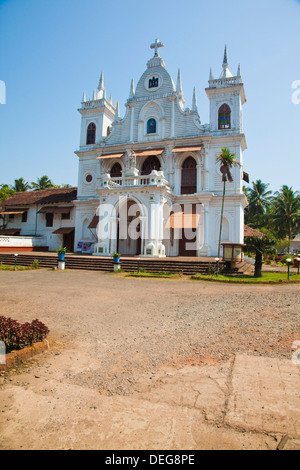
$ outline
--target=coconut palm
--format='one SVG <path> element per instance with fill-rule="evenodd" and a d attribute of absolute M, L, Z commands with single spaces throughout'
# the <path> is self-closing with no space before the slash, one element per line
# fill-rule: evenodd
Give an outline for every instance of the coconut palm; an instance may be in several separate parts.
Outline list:
<path fill-rule="evenodd" d="M 37 178 L 37 182 L 32 182 L 31 185 L 32 189 L 36 190 L 40 190 L 52 188 L 54 187 L 54 185 L 50 179 L 49 180 L 48 176 L 45 175 L 40 178 Z"/>
<path fill-rule="evenodd" d="M 268 190 L 269 184 L 265 184 L 260 179 L 252 183 L 253 188 L 250 188 L 249 193 L 249 206 L 251 214 L 265 214 L 270 205 L 272 198 L 272 191 Z"/>
<path fill-rule="evenodd" d="M 228 148 L 225 147 L 221 149 L 221 153 L 217 157 L 217 161 L 220 165 L 220 170 L 222 174 L 223 188 L 222 207 L 221 212 L 220 231 L 219 235 L 218 254 L 218 258 L 220 258 L 221 239 L 222 233 L 223 218 L 226 188 L 226 184 L 227 180 L 232 183 L 233 179 L 230 169 L 235 165 L 239 165 L 239 162 L 235 160 L 235 154 L 230 152 Z"/>
<path fill-rule="evenodd" d="M 271 217 L 273 221 L 275 230 L 280 238 L 287 238 L 290 242 L 299 230 L 300 224 L 300 195 L 298 191 L 293 191 L 292 187 L 288 187 L 287 185 L 283 185 L 280 191 L 275 193 Z"/>
<path fill-rule="evenodd" d="M 22 178 L 16 179 L 14 180 L 14 184 L 12 187 L 13 190 L 17 192 L 22 192 L 26 191 L 31 188 L 28 182 L 25 181 L 24 178 L 20 177 Z"/>

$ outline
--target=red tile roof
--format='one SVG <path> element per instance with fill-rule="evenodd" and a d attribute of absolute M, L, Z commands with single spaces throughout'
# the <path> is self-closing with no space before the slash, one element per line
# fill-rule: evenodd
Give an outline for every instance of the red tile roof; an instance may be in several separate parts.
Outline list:
<path fill-rule="evenodd" d="M 246 225 L 244 225 L 244 237 L 264 237 L 267 236 L 263 233 Z"/>
<path fill-rule="evenodd" d="M 77 199 L 77 188 L 53 188 L 44 190 L 30 191 L 20 192 L 13 195 L 1 202 L 2 207 L 15 206 L 37 204 L 48 204 L 69 203 Z"/>

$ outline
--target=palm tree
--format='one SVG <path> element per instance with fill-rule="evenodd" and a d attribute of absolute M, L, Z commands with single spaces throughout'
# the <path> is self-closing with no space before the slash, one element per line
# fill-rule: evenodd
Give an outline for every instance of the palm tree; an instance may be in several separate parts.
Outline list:
<path fill-rule="evenodd" d="M 221 215 L 220 228 L 218 248 L 218 258 L 220 258 L 221 239 L 222 233 L 223 218 L 226 188 L 226 181 L 232 182 L 233 178 L 231 174 L 231 168 L 235 165 L 239 165 L 239 162 L 234 159 L 236 155 L 231 153 L 229 149 L 225 147 L 221 149 L 221 153 L 217 157 L 217 161 L 220 165 L 220 170 L 222 174 L 223 188 L 223 193 L 222 204 Z"/>
<path fill-rule="evenodd" d="M 269 184 L 265 184 L 260 179 L 252 183 L 253 188 L 250 188 L 249 193 L 249 204 L 251 213 L 254 214 L 256 213 L 263 214 L 266 212 L 270 205 L 272 198 L 272 191 L 268 190 Z"/>
<path fill-rule="evenodd" d="M 22 192 L 26 191 L 31 188 L 28 182 L 26 182 L 23 178 L 19 178 L 14 180 L 14 186 L 12 186 L 12 189 L 17 192 Z"/>
<path fill-rule="evenodd" d="M 275 197 L 273 203 L 272 213 L 271 217 L 273 221 L 276 231 L 279 236 L 283 238 L 287 238 L 290 242 L 297 233 L 299 229 L 300 225 L 300 195 L 298 191 L 293 191 L 292 187 L 288 187 L 287 185 L 283 185 L 280 191 L 275 193 Z"/>
<path fill-rule="evenodd" d="M 254 277 L 262 277 L 262 273 L 263 255 L 265 253 L 269 253 L 271 254 L 275 252 L 276 241 L 273 237 L 266 235 L 260 236 L 245 237 L 246 251 L 250 251 L 255 253 L 255 270 Z"/>
<path fill-rule="evenodd" d="M 45 175 L 40 178 L 37 178 L 37 182 L 32 182 L 31 185 L 32 189 L 36 190 L 40 190 L 52 188 L 54 187 L 54 185 L 50 179 L 49 180 L 48 176 Z"/>

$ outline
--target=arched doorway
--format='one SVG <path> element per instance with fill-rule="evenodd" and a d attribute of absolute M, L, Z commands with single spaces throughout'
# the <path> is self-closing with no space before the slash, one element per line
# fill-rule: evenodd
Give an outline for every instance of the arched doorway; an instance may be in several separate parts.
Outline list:
<path fill-rule="evenodd" d="M 112 167 L 110 171 L 110 176 L 113 178 L 122 177 L 122 168 L 120 164 L 121 163 L 116 162 Z"/>
<path fill-rule="evenodd" d="M 149 156 L 144 162 L 142 166 L 141 173 L 141 175 L 148 175 L 154 170 L 155 170 L 159 171 L 161 168 L 161 164 L 157 156 Z"/>
<path fill-rule="evenodd" d="M 197 192 L 197 164 L 195 159 L 191 156 L 188 156 L 184 161 L 182 165 L 181 176 L 181 194 L 193 194 Z"/>
<path fill-rule="evenodd" d="M 139 205 L 133 200 L 127 199 L 125 203 L 120 206 L 117 216 L 118 223 L 117 224 L 117 251 L 123 255 L 137 255 L 141 254 L 142 244 L 141 235 L 141 211 Z"/>

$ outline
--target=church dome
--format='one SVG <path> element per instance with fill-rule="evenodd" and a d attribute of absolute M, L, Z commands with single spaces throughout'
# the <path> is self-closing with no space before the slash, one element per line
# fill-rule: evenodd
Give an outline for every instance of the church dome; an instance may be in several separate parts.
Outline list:
<path fill-rule="evenodd" d="M 158 54 L 149 60 L 147 64 L 147 68 L 139 80 L 135 92 L 135 98 L 145 97 L 149 95 L 149 98 L 155 99 L 155 94 L 159 95 L 164 94 L 172 94 L 176 89 L 173 81 L 171 77 L 165 68 L 165 64 L 162 58 Z"/>

